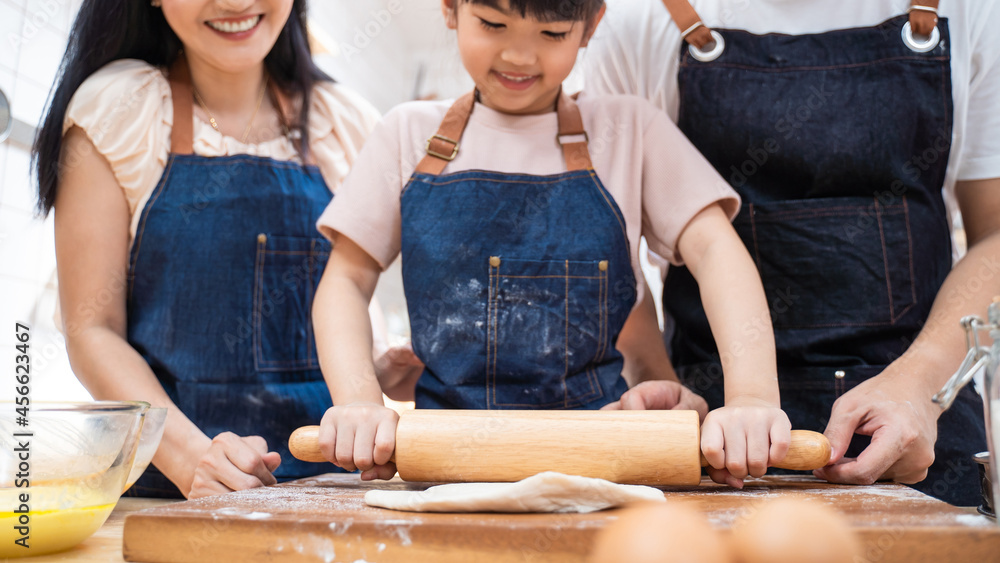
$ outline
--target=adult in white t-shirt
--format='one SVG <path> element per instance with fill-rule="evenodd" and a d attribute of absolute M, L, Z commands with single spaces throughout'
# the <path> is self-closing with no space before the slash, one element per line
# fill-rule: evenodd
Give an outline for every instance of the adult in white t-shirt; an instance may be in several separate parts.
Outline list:
<path fill-rule="evenodd" d="M 995 259 L 1000 251 L 1000 67 L 1000 3 L 990 0 L 971 2 L 929 1 L 879 0 L 840 2 L 809 0 L 620 0 L 611 4 L 585 58 L 586 89 L 592 93 L 628 93 L 643 96 L 668 113 L 743 198 L 743 208 L 734 223 L 758 264 L 770 302 L 777 342 L 782 404 L 794 426 L 825 430 L 833 445 L 835 464 L 815 473 L 834 482 L 862 483 L 891 478 L 957 504 L 977 504 L 979 479 L 970 455 L 985 448 L 982 402 L 967 388 L 945 415 L 930 399 L 960 364 L 967 347 L 958 320 L 966 314 L 982 314 L 997 291 Z M 740 359 L 741 347 L 717 351 L 689 275 L 682 267 L 669 269 L 663 303 L 676 325 L 669 338 L 672 357 L 683 382 L 706 396 L 712 408 L 722 405 L 721 367 Z M 961 213 L 970 250 L 952 266 L 951 218 Z M 744 347 L 751 347 L 761 331 L 746 325 Z"/>

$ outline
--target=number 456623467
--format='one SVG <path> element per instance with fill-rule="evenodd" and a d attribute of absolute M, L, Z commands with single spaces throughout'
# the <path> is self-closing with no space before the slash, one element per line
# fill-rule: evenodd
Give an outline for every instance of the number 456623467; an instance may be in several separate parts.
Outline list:
<path fill-rule="evenodd" d="M 18 396 L 17 403 L 20 405 L 26 405 L 29 392 L 30 374 L 30 357 L 29 355 L 30 327 L 20 323 L 16 323 L 15 330 L 15 336 L 17 343 L 15 347 L 17 354 L 15 357 L 15 379 L 18 385 L 14 388 Z"/>

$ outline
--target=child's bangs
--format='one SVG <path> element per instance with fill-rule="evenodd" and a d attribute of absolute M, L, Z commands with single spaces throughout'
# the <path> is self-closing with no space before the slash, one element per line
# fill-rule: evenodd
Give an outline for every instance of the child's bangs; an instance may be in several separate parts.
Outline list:
<path fill-rule="evenodd" d="M 462 0 L 475 4 L 484 5 L 502 11 L 508 11 L 519 14 L 523 17 L 529 17 L 544 22 L 567 21 L 587 21 L 596 13 L 604 3 L 604 0 L 469 0 Z"/>

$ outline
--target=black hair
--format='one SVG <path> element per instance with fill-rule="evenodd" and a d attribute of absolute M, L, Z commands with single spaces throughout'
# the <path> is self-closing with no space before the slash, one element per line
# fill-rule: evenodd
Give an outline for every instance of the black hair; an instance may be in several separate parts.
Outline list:
<path fill-rule="evenodd" d="M 519 13 L 523 17 L 531 17 L 539 21 L 547 22 L 564 21 L 588 21 L 595 16 L 604 4 L 604 0 L 507 0 L 508 10 Z M 499 0 L 460 0 L 460 1 L 483 5 L 499 10 L 503 9 Z"/>
<path fill-rule="evenodd" d="M 154 66 L 169 67 L 181 53 L 183 45 L 166 20 L 161 9 L 150 5 L 149 0 L 84 0 L 71 30 L 67 47 L 59 68 L 56 84 L 50 94 L 43 124 L 36 137 L 32 153 L 32 164 L 38 179 L 38 210 L 46 215 L 53 206 L 60 176 L 59 165 L 65 115 L 69 102 L 81 84 L 92 74 L 110 62 L 122 59 L 140 59 Z M 308 154 L 308 115 L 312 88 L 316 82 L 333 80 L 313 62 L 306 30 L 306 0 L 294 0 L 291 13 L 275 44 L 263 62 L 270 78 L 281 90 L 303 101 L 297 123 L 290 125 L 301 138 L 298 148 L 304 162 Z"/>

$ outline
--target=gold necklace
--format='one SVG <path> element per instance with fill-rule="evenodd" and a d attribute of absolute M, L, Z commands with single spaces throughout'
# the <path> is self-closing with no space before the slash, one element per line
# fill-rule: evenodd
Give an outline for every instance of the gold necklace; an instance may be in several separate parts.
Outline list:
<path fill-rule="evenodd" d="M 261 106 L 268 82 L 268 78 L 266 75 L 257 100 L 256 106 L 246 127 L 240 139 L 241 143 L 246 144 L 247 139 L 252 128 L 253 123 L 258 112 Z M 192 91 L 197 102 L 209 118 L 209 122 L 213 129 L 220 133 L 218 123 L 207 107 L 204 101 L 196 89 L 192 85 Z"/>

